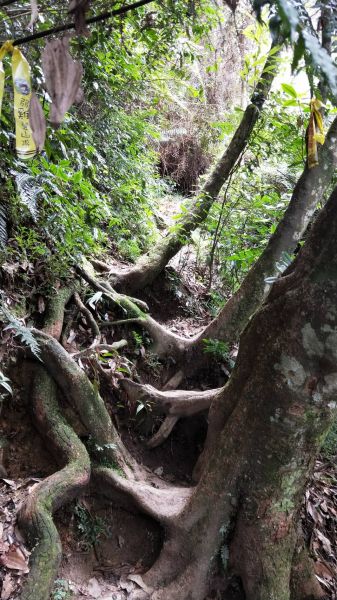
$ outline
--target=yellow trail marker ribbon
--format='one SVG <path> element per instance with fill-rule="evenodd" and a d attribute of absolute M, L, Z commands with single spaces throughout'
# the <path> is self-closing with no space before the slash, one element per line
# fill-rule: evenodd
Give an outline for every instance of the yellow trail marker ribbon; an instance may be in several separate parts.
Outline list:
<path fill-rule="evenodd" d="M 323 106 L 322 102 L 316 98 L 313 98 L 310 102 L 310 117 L 308 129 L 307 146 L 308 167 L 312 168 L 318 165 L 318 160 L 317 143 L 324 144 L 325 138 L 322 114 L 321 114 L 320 110 Z"/>
<path fill-rule="evenodd" d="M 16 137 L 16 150 L 19 158 L 25 160 L 33 157 L 36 153 L 36 148 L 29 122 L 29 110 L 31 95 L 31 84 L 30 67 L 27 61 L 19 49 L 13 46 L 12 42 L 6 41 L 0 49 L 0 115 L 4 93 L 5 75 L 3 65 L 3 59 L 7 53 L 12 53 L 12 74 L 14 93 L 14 110 Z"/>

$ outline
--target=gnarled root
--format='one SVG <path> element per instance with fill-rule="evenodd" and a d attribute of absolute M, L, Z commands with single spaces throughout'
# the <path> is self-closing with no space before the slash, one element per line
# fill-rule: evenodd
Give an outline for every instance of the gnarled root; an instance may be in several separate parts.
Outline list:
<path fill-rule="evenodd" d="M 121 387 L 126 391 L 129 398 L 134 401 L 144 400 L 151 405 L 153 410 L 157 412 L 166 414 L 167 416 L 157 432 L 151 438 L 147 443 L 148 447 L 153 448 L 158 446 L 164 442 L 168 437 L 179 418 L 191 416 L 205 410 L 209 409 L 213 401 L 223 390 L 217 389 L 202 391 L 174 390 L 162 391 L 156 389 L 150 385 L 141 385 L 129 379 L 125 379 L 121 381 Z"/>
<path fill-rule="evenodd" d="M 191 598 L 199 600 L 203 599 L 207 580 L 204 573 L 207 568 L 207 562 L 202 554 L 200 560 L 196 555 L 197 541 L 194 535 L 189 536 L 190 530 L 185 527 L 184 514 L 189 514 L 188 508 L 194 492 L 194 488 L 172 487 L 162 481 L 154 488 L 150 480 L 142 482 L 131 481 L 119 476 L 114 470 L 100 467 L 93 470 L 95 488 L 99 487 L 104 495 L 125 506 L 126 501 L 129 509 L 140 509 L 155 519 L 164 526 L 165 534 L 165 539 L 161 553 L 154 565 L 142 578 L 141 589 L 132 593 L 129 599 L 180 600 Z"/>
<path fill-rule="evenodd" d="M 51 588 L 56 577 L 61 557 L 62 549 L 59 537 L 52 515 L 57 509 L 77 496 L 89 482 L 90 474 L 90 461 L 87 451 L 72 429 L 65 421 L 58 407 L 56 385 L 42 366 L 37 366 L 34 383 L 33 396 L 34 412 L 37 424 L 43 436 L 47 438 L 51 444 L 59 461 L 61 460 L 67 465 L 59 471 L 48 477 L 35 488 L 29 496 L 19 514 L 19 525 L 28 535 L 29 540 L 34 549 L 31 557 L 30 572 L 21 596 L 21 600 L 48 600 Z"/>
<path fill-rule="evenodd" d="M 77 267 L 78 273 L 95 289 L 105 294 L 107 298 L 109 298 L 112 303 L 121 307 L 126 313 L 132 317 L 141 317 L 145 311 L 148 311 L 148 307 L 146 303 L 138 299 L 122 294 L 116 292 L 112 287 L 109 282 L 105 281 L 104 282 L 97 280 L 93 274 L 83 265 Z"/>
<path fill-rule="evenodd" d="M 175 416 L 167 416 L 161 425 L 158 430 L 150 439 L 147 443 L 148 448 L 154 448 L 164 443 L 167 438 L 168 438 L 179 419 L 179 417 Z"/>
<path fill-rule="evenodd" d="M 193 342 L 194 338 L 185 338 L 177 335 L 171 332 L 166 328 L 164 327 L 154 319 L 148 315 L 146 315 L 138 322 L 149 334 L 153 341 L 153 350 L 161 359 L 169 359 L 180 364 L 184 357 L 188 356 L 189 349 Z"/>
<path fill-rule="evenodd" d="M 176 335 L 168 330 L 147 314 L 148 308 L 146 303 L 138 299 L 118 293 L 112 288 L 109 282 L 98 280 L 85 266 L 77 267 L 78 273 L 95 289 L 104 293 L 107 299 L 116 306 L 120 307 L 128 317 L 114 323 L 136 323 L 143 327 L 149 334 L 153 341 L 153 351 L 161 358 L 171 358 L 174 360 L 181 360 L 187 351 L 193 340 Z"/>
<path fill-rule="evenodd" d="M 100 488 L 103 494 L 115 500 L 118 499 L 123 504 L 143 511 L 167 527 L 173 527 L 175 521 L 186 505 L 192 493 L 192 488 L 173 486 L 149 473 L 147 478 L 142 481 L 127 479 L 119 474 L 116 470 L 104 467 L 96 467 L 93 471 L 94 480 L 96 485 Z"/>
<path fill-rule="evenodd" d="M 209 408 L 212 402 L 223 389 L 215 389 L 202 391 L 176 390 L 160 391 L 150 385 L 142 385 L 126 378 L 120 382 L 122 387 L 126 392 L 129 398 L 134 401 L 140 400 L 144 400 L 149 403 L 156 412 L 160 412 L 171 416 L 186 417 L 191 416 Z"/>
<path fill-rule="evenodd" d="M 47 370 L 52 376 L 71 404 L 76 410 L 81 420 L 92 436 L 95 444 L 102 449 L 101 454 L 110 462 L 123 471 L 125 475 L 134 477 L 138 466 L 125 447 L 112 423 L 110 416 L 100 395 L 91 383 L 84 371 L 80 368 L 58 341 L 41 331 L 33 329 L 34 334 L 40 345 L 41 357 Z"/>

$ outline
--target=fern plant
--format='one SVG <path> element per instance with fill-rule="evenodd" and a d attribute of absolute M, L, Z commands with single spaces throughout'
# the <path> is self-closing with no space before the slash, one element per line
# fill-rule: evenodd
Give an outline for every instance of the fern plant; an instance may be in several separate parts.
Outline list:
<path fill-rule="evenodd" d="M 5 390 L 5 393 L 13 394 L 12 388 L 10 384 L 10 379 L 5 376 L 1 370 L 0 371 L 0 388 L 4 388 L 2 389 Z M 0 392 L 0 396 L 1 398 L 1 394 Z"/>
<path fill-rule="evenodd" d="M 204 344 L 203 351 L 208 354 L 212 354 L 216 360 L 227 360 L 229 356 L 229 348 L 228 344 L 220 340 L 216 339 L 208 339 L 206 338 L 202 340 Z"/>
<path fill-rule="evenodd" d="M 7 232 L 7 212 L 5 207 L 0 205 L 0 249 L 5 247 L 7 242 L 8 237 Z"/>
<path fill-rule="evenodd" d="M 27 173 L 20 173 L 16 171 L 11 171 L 12 175 L 14 175 L 16 185 L 20 198 L 22 202 L 28 209 L 34 221 L 37 221 L 38 213 L 38 207 L 37 202 L 39 194 L 43 192 L 42 187 L 37 183 L 37 179 L 31 175 Z"/>
<path fill-rule="evenodd" d="M 40 353 L 40 348 L 38 343 L 32 333 L 30 329 L 21 323 L 17 318 L 13 316 L 3 303 L 0 303 L 0 318 L 7 324 L 4 328 L 4 331 L 8 330 L 12 330 L 14 336 L 19 337 L 22 342 L 27 346 L 28 346 L 34 356 L 40 360 L 41 360 Z"/>

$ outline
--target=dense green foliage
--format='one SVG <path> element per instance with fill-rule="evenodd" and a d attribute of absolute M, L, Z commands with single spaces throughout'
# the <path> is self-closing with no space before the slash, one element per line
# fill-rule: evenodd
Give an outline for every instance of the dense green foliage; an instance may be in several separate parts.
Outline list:
<path fill-rule="evenodd" d="M 7 62 L 6 92 L 0 130 L 2 195 L 0 209 L 0 238 L 9 276 L 20 276 L 34 291 L 38 283 L 40 292 L 46 292 L 57 278 L 66 278 L 82 255 L 101 255 L 112 250 L 133 261 L 148 249 L 158 235 L 156 213 L 165 194 L 174 192 L 174 182 L 160 178 L 158 148 L 177 111 L 186 127 L 192 123 L 193 132 L 179 151 L 179 162 L 186 159 L 186 169 L 192 170 L 205 156 L 205 165 L 228 143 L 242 115 L 242 108 L 233 104 L 221 119 L 212 120 L 218 109 L 206 101 L 204 81 L 195 75 L 203 51 L 212 47 L 211 41 L 201 44 L 218 22 L 231 21 L 211 2 L 202 1 L 194 3 L 179 2 L 148 6 L 96 27 L 89 38 L 74 38 L 71 44 L 73 55 L 80 58 L 84 66 L 85 100 L 69 112 L 61 128 L 55 131 L 49 127 L 45 152 L 28 163 L 17 161 L 13 149 L 13 122 L 11 81 Z M 261 252 L 287 206 L 294 183 L 305 162 L 305 131 L 308 120 L 308 101 L 290 85 L 278 83 L 245 152 L 200 232 L 193 238 L 199 244 L 198 257 L 206 278 L 222 291 L 233 291 Z M 269 43 L 266 27 L 252 23 L 245 31 L 253 52 L 245 55 L 241 75 L 247 97 L 253 93 Z M 288 10 L 285 2 L 275 5 L 286 37 L 297 27 L 305 35 L 307 12 L 298 4 Z M 50 100 L 44 91 L 40 59 L 43 40 L 22 48 L 33 67 L 34 85 L 47 113 Z M 26 17 L 20 17 L 17 8 L 2 9 L 2 37 L 20 37 L 25 33 Z M 62 3 L 40 13 L 38 29 L 46 29 L 54 24 L 58 14 L 68 19 Z M 217 56 L 204 70 L 209 78 L 221 67 Z M 306 61 L 311 83 L 319 83 Z M 105 5 L 98 1 L 92 12 L 99 13 Z M 292 62 L 288 53 L 280 62 Z M 296 26 L 294 10 L 299 16 Z"/>
<path fill-rule="evenodd" d="M 80 254 L 99 254 L 113 247 L 132 260 L 149 247 L 156 233 L 153 217 L 159 199 L 168 190 L 168 184 L 159 178 L 157 166 L 158 160 L 155 148 L 158 138 L 161 119 L 159 105 L 165 103 L 165 86 L 161 85 L 159 92 L 156 82 L 164 72 L 174 71 L 177 78 L 182 76 L 184 62 L 193 60 L 192 46 L 187 36 L 177 49 L 174 44 L 180 35 L 200 35 L 207 27 L 197 22 L 197 12 L 188 15 L 184 3 L 165 8 L 135 11 L 111 26 L 100 26 L 89 39 L 75 38 L 72 47 L 73 55 L 81 57 L 85 72 L 85 101 L 68 114 L 61 128 L 55 132 L 49 127 L 45 152 L 28 163 L 17 161 L 13 151 L 13 134 L 12 95 L 9 68 L 7 63 L 7 82 L 0 136 L 2 151 L 0 173 L 4 186 L 1 206 L 0 223 L 3 245 L 6 237 L 5 224 L 6 219 L 10 239 L 6 249 L 7 262 L 34 264 L 43 261 L 45 271 L 54 277 L 66 277 L 70 266 L 78 261 Z M 33 65 L 33 82 L 47 111 L 48 99 L 43 89 L 43 77 L 39 62 L 42 42 L 33 47 L 29 46 L 27 57 Z M 4 22 L 9 36 L 9 22 L 16 36 L 21 34 L 22 21 L 13 18 Z M 41 13 L 42 27 L 51 26 L 53 18 L 46 20 Z M 197 10 L 212 10 L 199 5 Z"/>

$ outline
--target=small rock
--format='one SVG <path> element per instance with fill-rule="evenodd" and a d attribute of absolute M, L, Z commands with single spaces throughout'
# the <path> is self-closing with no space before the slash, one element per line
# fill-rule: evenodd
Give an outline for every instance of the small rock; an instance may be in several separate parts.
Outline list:
<path fill-rule="evenodd" d="M 101 598 L 101 593 L 102 593 L 100 584 L 99 583 L 96 578 L 91 578 L 88 583 L 87 590 L 88 588 L 88 592 L 92 597 L 93 598 Z"/>
<path fill-rule="evenodd" d="M 119 583 L 120 587 L 128 593 L 132 592 L 134 590 L 135 586 L 131 581 L 128 581 L 124 579 L 121 579 Z"/>
<path fill-rule="evenodd" d="M 159 476 L 161 476 L 162 475 L 164 470 L 162 466 L 158 467 L 158 468 L 154 470 L 154 473 Z"/>

